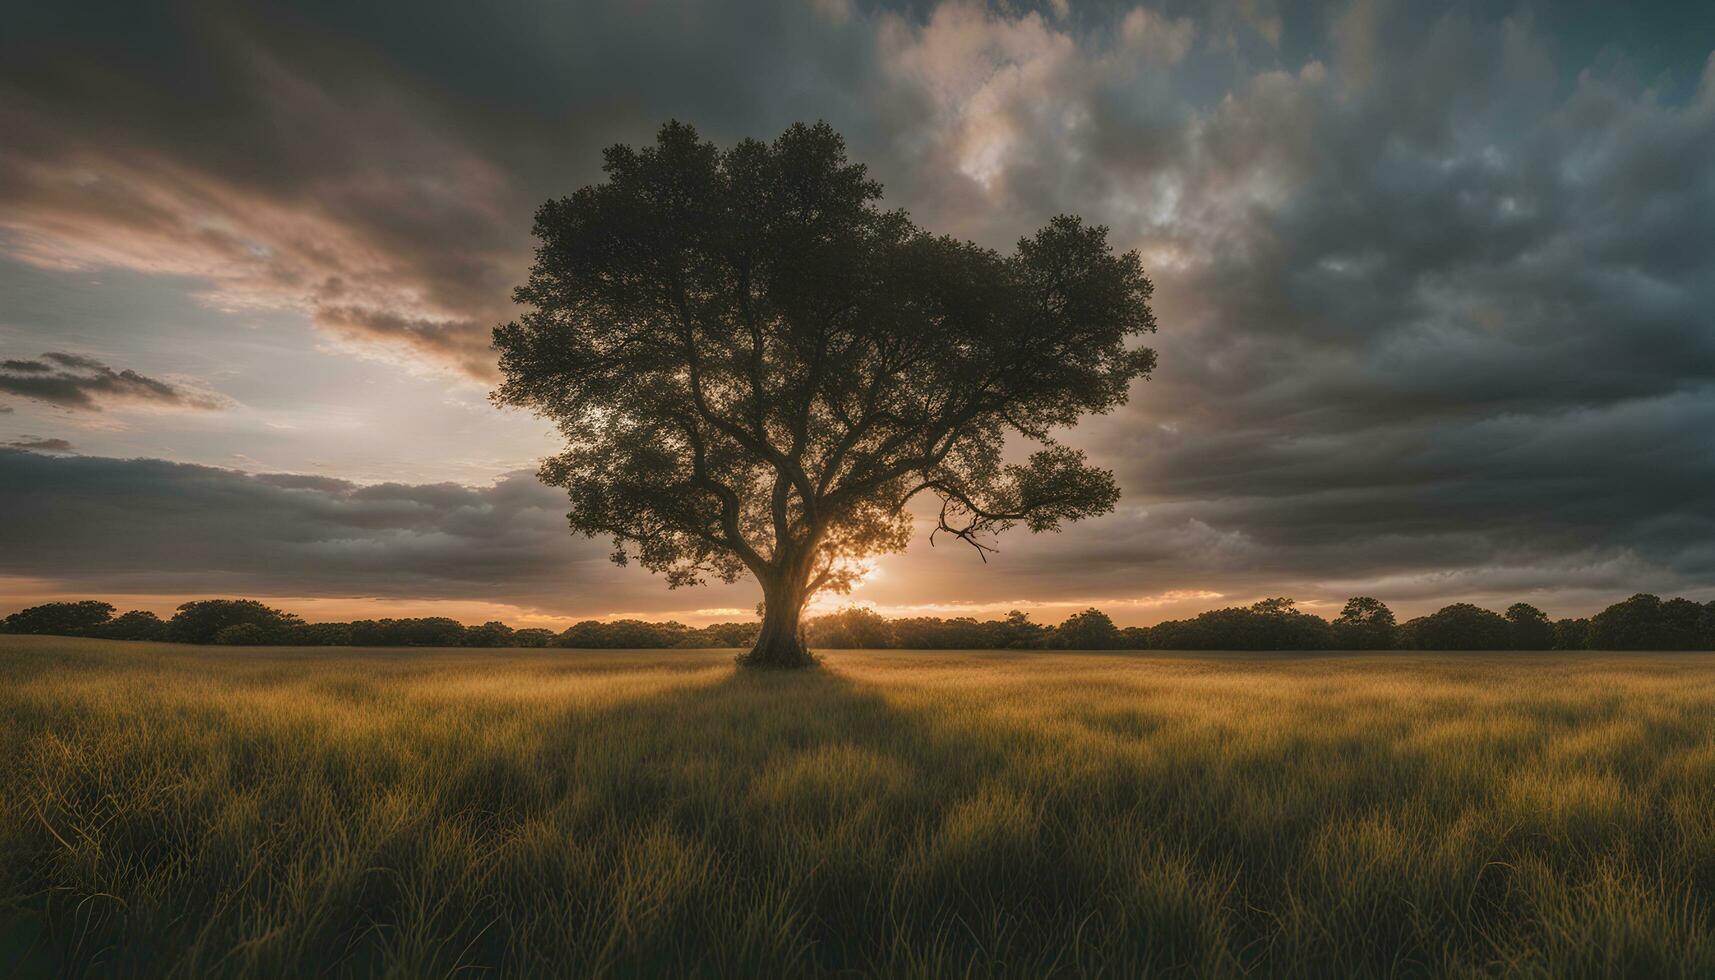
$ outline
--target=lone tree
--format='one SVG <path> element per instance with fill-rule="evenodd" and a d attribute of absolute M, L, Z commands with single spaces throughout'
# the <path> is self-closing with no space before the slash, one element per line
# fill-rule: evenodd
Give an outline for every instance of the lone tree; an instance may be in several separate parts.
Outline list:
<path fill-rule="evenodd" d="M 792 126 L 771 144 L 748 139 L 724 151 L 673 121 L 649 148 L 616 145 L 604 152 L 606 180 L 541 206 L 533 228 L 539 243 L 528 280 L 514 295 L 528 311 L 494 331 L 503 380 L 492 396 L 498 405 L 528 408 L 557 424 L 569 447 L 541 464 L 540 479 L 569 490 L 572 530 L 615 540 L 614 561 L 636 560 L 675 587 L 754 574 L 763 591 L 763 624 L 744 664 L 785 667 L 811 664 L 798 624 L 806 601 L 820 590 L 849 591 L 858 559 L 905 548 L 913 523 L 907 505 L 924 493 L 940 501 L 937 529 L 987 552 L 994 535 L 1020 522 L 1036 533 L 1111 510 L 1119 497 L 1112 475 L 1051 438 L 1051 430 L 1123 404 L 1132 380 L 1149 375 L 1156 356 L 1126 341 L 1156 327 L 1148 302 L 1152 289 L 1135 252 L 1114 254 L 1105 228 L 1058 216 L 1009 255 L 920 230 L 903 211 L 880 209 L 881 186 L 847 158 L 843 139 L 826 124 Z M 1002 447 L 1010 431 L 1040 446 L 1023 462 L 1007 462 Z"/>

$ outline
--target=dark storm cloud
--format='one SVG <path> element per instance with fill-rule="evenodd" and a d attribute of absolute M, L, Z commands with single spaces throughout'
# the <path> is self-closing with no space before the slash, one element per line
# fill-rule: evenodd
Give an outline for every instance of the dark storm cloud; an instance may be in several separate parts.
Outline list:
<path fill-rule="evenodd" d="M 1133 508 L 1048 549 L 1028 546 L 1017 574 L 1087 591 L 1100 578 L 1122 577 L 1146 590 L 1188 584 L 1322 596 L 1363 588 L 1407 600 L 1531 593 L 1565 606 L 1631 588 L 1711 589 L 1715 470 L 1715 202 L 1715 69 L 1693 64 L 1685 98 L 1672 102 L 1616 73 L 1584 72 L 1569 80 L 1527 18 L 1474 10 L 1358 2 L 1329 17 L 1327 48 L 1298 68 L 1237 74 L 1218 103 L 1199 106 L 1164 65 L 1199 62 L 1208 52 L 1178 46 L 1173 18 L 1153 14 L 1110 35 L 1077 36 L 1049 20 L 949 5 L 923 23 L 900 23 L 888 48 L 905 83 L 893 99 L 920 174 L 971 214 L 964 229 L 998 239 L 1057 209 L 1101 215 L 1141 250 L 1158 284 L 1161 368 L 1127 412 L 1076 435 L 1119 470 Z"/>
<path fill-rule="evenodd" d="M 509 295 L 528 261 L 530 216 L 538 203 L 597 176 L 602 144 L 646 138 L 670 114 L 693 119 L 712 132 L 746 135 L 849 104 L 851 89 L 839 80 L 866 46 L 830 43 L 838 24 L 808 8 L 717 9 L 715 4 L 561 4 L 543 2 L 475 9 L 455 4 L 399 5 L 111 5 L 98 16 L 79 4 L 34 6 L 0 40 L 0 124 L 9 136 L 0 153 L 0 230 L 12 255 L 52 269 L 120 266 L 207 279 L 212 302 L 227 308 L 299 309 L 328 332 L 370 350 L 397 351 L 486 380 L 494 373 L 488 333 L 510 314 Z"/>
<path fill-rule="evenodd" d="M 73 451 L 74 447 L 69 441 L 61 438 L 42 438 L 30 436 L 25 436 L 5 444 L 10 448 L 40 452 L 60 453 Z"/>
<path fill-rule="evenodd" d="M 1455 14 L 1414 28 L 1415 44 L 1352 40 L 1352 46 L 1383 45 L 1388 72 L 1359 84 L 1340 57 L 1328 78 L 1300 78 L 1290 122 L 1313 136 L 1302 158 L 1284 170 L 1292 190 L 1251 225 L 1245 247 L 1211 255 L 1185 282 L 1191 328 L 1163 356 L 1186 370 L 1164 377 L 1165 401 L 1204 400 L 1173 433 L 1127 436 L 1150 492 L 1162 498 L 1205 500 L 1200 519 L 1244 532 L 1272 573 L 1325 582 L 1399 579 L 1402 592 L 1498 595 L 1508 589 L 1709 588 L 1715 577 L 1707 542 L 1715 525 L 1710 424 L 1715 421 L 1715 186 L 1693 161 L 1715 157 L 1715 93 L 1708 76 L 1690 104 L 1673 106 L 1588 73 L 1557 101 L 1544 55 L 1515 23 L 1487 30 Z"/>
<path fill-rule="evenodd" d="M 1588 5 L 1275 4 L 871 4 L 823 0 L 808 4 L 508 4 L 476 15 L 455 4 L 183 7 L 117 4 L 104 15 L 40 4 L 0 38 L 0 248 L 41 266 L 119 266 L 201 278 L 221 308 L 299 309 L 336 337 L 487 376 L 487 334 L 527 261 L 532 207 L 594 178 L 600 145 L 643 140 L 669 115 L 691 120 L 719 139 L 774 133 L 793 119 L 827 117 L 922 224 L 1003 247 L 1062 210 L 1088 215 L 1140 250 L 1157 284 L 1161 367 L 1127 410 L 1071 436 L 1120 473 L 1126 506 L 1111 519 L 1017 547 L 958 587 L 971 595 L 1148 592 L 1192 586 L 1330 596 L 1351 588 L 1400 599 L 1537 595 L 1578 603 L 1638 587 L 1702 590 L 1715 586 L 1715 439 L 1715 68 L 1705 67 L 1711 13 L 1654 14 L 1612 34 L 1662 62 L 1590 41 Z M 275 477 L 241 484 L 251 491 L 344 500 L 357 491 Z M 12 384 L 69 366 L 8 361 Z"/>
<path fill-rule="evenodd" d="M 63 408 L 98 412 L 106 405 L 129 403 L 176 409 L 207 410 L 221 407 L 225 403 L 216 396 L 149 377 L 129 369 L 116 371 L 96 359 L 62 352 L 49 352 L 38 361 L 9 360 L 0 364 L 0 391 Z"/>
<path fill-rule="evenodd" d="M 0 574 L 44 579 L 69 591 L 429 598 L 480 598 L 596 613 L 624 605 L 627 594 L 607 562 L 607 547 L 568 536 L 561 492 L 541 486 L 530 473 L 512 473 L 491 486 L 371 484 L 293 475 L 260 475 L 157 460 L 59 457 L 0 449 Z"/>

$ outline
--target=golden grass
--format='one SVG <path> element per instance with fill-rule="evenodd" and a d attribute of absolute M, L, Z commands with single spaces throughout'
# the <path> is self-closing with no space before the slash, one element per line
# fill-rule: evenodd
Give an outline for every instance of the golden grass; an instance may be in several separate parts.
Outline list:
<path fill-rule="evenodd" d="M 1706 976 L 1715 973 L 1715 654 L 1220 655 L 857 652 L 828 654 L 822 671 L 738 675 L 728 652 L 442 651 L 219 649 L 0 636 L 0 966 L 23 974 L 447 976 L 469 972 L 546 975 L 907 975 Z"/>

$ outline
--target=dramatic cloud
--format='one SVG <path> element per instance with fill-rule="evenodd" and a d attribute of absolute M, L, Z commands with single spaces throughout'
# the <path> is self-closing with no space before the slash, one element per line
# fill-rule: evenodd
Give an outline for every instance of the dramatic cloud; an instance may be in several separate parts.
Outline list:
<path fill-rule="evenodd" d="M 490 487 L 355 483 L 326 477 L 275 474 L 251 475 L 231 470 L 161 461 L 51 456 L 0 448 L 0 575 L 43 580 L 52 588 L 108 594 L 224 594 L 459 599 L 472 596 L 555 612 L 600 615 L 615 609 L 673 610 L 710 605 L 751 605 L 755 598 L 740 588 L 700 591 L 694 595 L 667 592 L 642 573 L 627 574 L 609 564 L 607 545 L 572 537 L 565 528 L 563 491 L 542 487 L 530 473 L 509 474 Z"/>
<path fill-rule="evenodd" d="M 838 26 L 810 12 L 730 18 L 686 10 L 641 18 L 627 3 L 591 9 L 524 4 L 482 13 L 482 24 L 426 15 L 416 8 L 302 11 L 300 16 L 242 6 L 130 9 L 124 17 L 95 18 L 73 9 L 31 11 L 30 27 L 0 39 L 0 244 L 12 257 L 42 268 L 89 271 L 112 267 L 199 279 L 207 304 L 237 313 L 282 310 L 304 313 L 331 336 L 357 349 L 493 380 L 490 332 L 511 314 L 510 292 L 529 262 L 531 212 L 543 200 L 598 175 L 600 145 L 646 135 L 672 111 L 718 126 L 717 104 L 755 105 L 773 86 L 764 78 L 727 71 L 727 58 L 754 66 L 817 63 L 815 52 L 781 55 L 793 24 Z M 611 91 L 644 92 L 653 84 L 675 90 L 644 122 L 616 116 Z M 644 66 L 656 57 L 673 60 L 681 78 Z M 403 21 L 429 29 L 416 46 L 399 27 Z"/>
<path fill-rule="evenodd" d="M 92 357 L 50 351 L 37 360 L 7 360 L 0 363 L 0 391 L 56 406 L 76 410 L 99 411 L 106 405 L 125 404 L 188 410 L 207 410 L 221 407 L 225 402 L 215 395 L 148 377 L 129 369 L 116 371 Z"/>
<path fill-rule="evenodd" d="M 1157 376 L 1114 416 L 1092 421 L 1067 437 L 1117 471 L 1127 495 L 1118 514 L 1062 535 L 1005 541 L 996 562 L 977 570 L 937 548 L 886 561 L 858 597 L 893 606 L 1286 593 L 1328 601 L 1357 590 L 1415 606 L 1445 599 L 1526 597 L 1571 612 L 1636 588 L 1715 595 L 1715 7 L 1629 18 L 1575 4 L 1209 3 L 518 3 L 479 16 L 301 4 L 291 15 L 247 5 L 151 9 L 97 22 L 46 6 L 0 37 L 0 253 L 37 268 L 92 273 L 111 267 L 184 281 L 215 309 L 304 315 L 339 346 L 482 379 L 492 374 L 488 334 L 528 261 L 530 212 L 540 201 L 596 178 L 601 145 L 647 140 L 672 115 L 722 140 L 830 119 L 887 188 L 925 226 L 1005 248 L 1059 211 L 1107 223 L 1157 282 Z M 45 358 L 0 363 L 0 393 L 91 408 L 163 382 Z M 448 572 L 387 576 L 389 595 L 550 594 L 532 575 L 487 580 L 451 554 L 492 555 L 495 544 L 472 536 L 391 537 L 359 554 L 444 543 Z M 506 567 L 555 574 L 560 524 L 493 506 L 521 526 Z M 352 555 L 297 568 L 291 588 L 372 590 Z M 366 509 L 373 487 L 322 490 L 306 514 Z M 231 568 L 243 557 L 188 550 L 158 560 L 186 576 L 196 560 Z M 523 494 L 526 478 L 445 494 Z M 247 500 L 289 491 L 241 476 Z"/>
<path fill-rule="evenodd" d="M 5 444 L 9 448 L 49 453 L 63 453 L 73 451 L 74 447 L 69 441 L 61 438 L 48 438 L 29 436 L 25 436 Z"/>
<path fill-rule="evenodd" d="M 1066 550 L 1067 564 L 1119 562 L 1129 580 L 1147 579 L 1155 541 L 1177 550 L 1169 569 L 1235 590 L 1274 587 L 1315 596 L 1368 587 L 1401 599 L 1528 594 L 1564 604 L 1636 587 L 1708 591 L 1715 578 L 1709 539 L 1715 527 L 1711 430 L 1715 412 L 1715 187 L 1703 162 L 1715 158 L 1715 65 L 1683 102 L 1588 71 L 1563 92 L 1545 42 L 1524 21 L 1365 3 L 1338 18 L 1328 61 L 1237 77 L 1218 100 L 1200 105 L 1158 69 L 1183 56 L 1177 48 L 1128 54 L 1125 30 L 1074 37 L 1032 13 L 1014 17 L 976 6 L 947 4 L 921 24 L 895 17 L 887 33 L 900 83 L 918 92 L 916 119 L 905 124 L 918 166 L 996 238 L 1021 218 L 1064 209 L 1102 215 L 1142 251 L 1159 284 L 1162 368 L 1129 412 L 1077 435 L 1117 468 L 1137 508 L 1105 523 L 1101 538 Z M 1202 545 L 1178 531 L 1206 531 Z"/>

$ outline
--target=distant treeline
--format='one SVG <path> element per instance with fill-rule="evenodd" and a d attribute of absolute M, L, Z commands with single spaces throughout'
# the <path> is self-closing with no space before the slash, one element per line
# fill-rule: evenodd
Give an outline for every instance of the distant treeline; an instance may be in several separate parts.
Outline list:
<path fill-rule="evenodd" d="M 697 648 L 749 646 L 759 628 L 753 623 L 723 623 L 695 629 L 676 622 L 653 623 L 634 620 L 584 621 L 559 632 L 540 628 L 514 629 L 496 620 L 470 627 L 446 617 L 398 618 L 344 622 L 308 623 L 295 615 L 254 600 L 212 599 L 184 603 L 168 621 L 148 611 L 134 610 L 115 616 L 112 604 L 94 600 L 46 603 L 0 619 L 0 632 L 208 644 L 241 645 L 481 647 Z"/>
<path fill-rule="evenodd" d="M 1274 598 L 1146 627 L 1118 628 L 1104 612 L 1089 608 L 1052 627 L 1015 610 L 999 620 L 923 617 L 888 619 L 859 606 L 807 620 L 808 641 L 813 648 L 984 649 L 1333 650 L 1715 650 L 1715 604 L 1637 594 L 1586 619 L 1551 620 L 1537 607 L 1517 602 L 1501 614 L 1462 602 L 1399 624 L 1388 606 L 1371 597 L 1353 597 L 1333 621 L 1297 609 L 1292 599 Z M 513 629 L 497 620 L 470 627 L 444 616 L 314 623 L 253 600 L 211 599 L 184 603 L 168 621 L 140 609 L 115 616 L 115 606 L 96 600 L 46 603 L 0 619 L 0 632 L 231 645 L 636 648 L 744 648 L 754 643 L 758 623 L 721 623 L 695 629 L 680 623 L 631 620 L 582 621 L 560 632 L 539 628 Z"/>
<path fill-rule="evenodd" d="M 1388 606 L 1371 597 L 1353 597 L 1332 621 L 1298 610 L 1290 598 L 1270 598 L 1248 606 L 1211 610 L 1190 619 L 1169 621 L 1152 626 L 1118 628 L 1101 610 L 1088 609 L 1053 627 L 1033 623 L 1024 613 L 1012 612 L 1001 620 L 918 618 L 889 620 L 858 606 L 809 621 L 810 644 L 822 648 L 1024 648 L 1204 650 L 1578 650 L 1715 650 L 1715 600 L 1704 605 L 1683 598 L 1667 600 L 1640 593 L 1589 618 L 1552 620 L 1534 606 L 1517 602 L 1501 614 L 1462 602 L 1399 624 Z"/>

